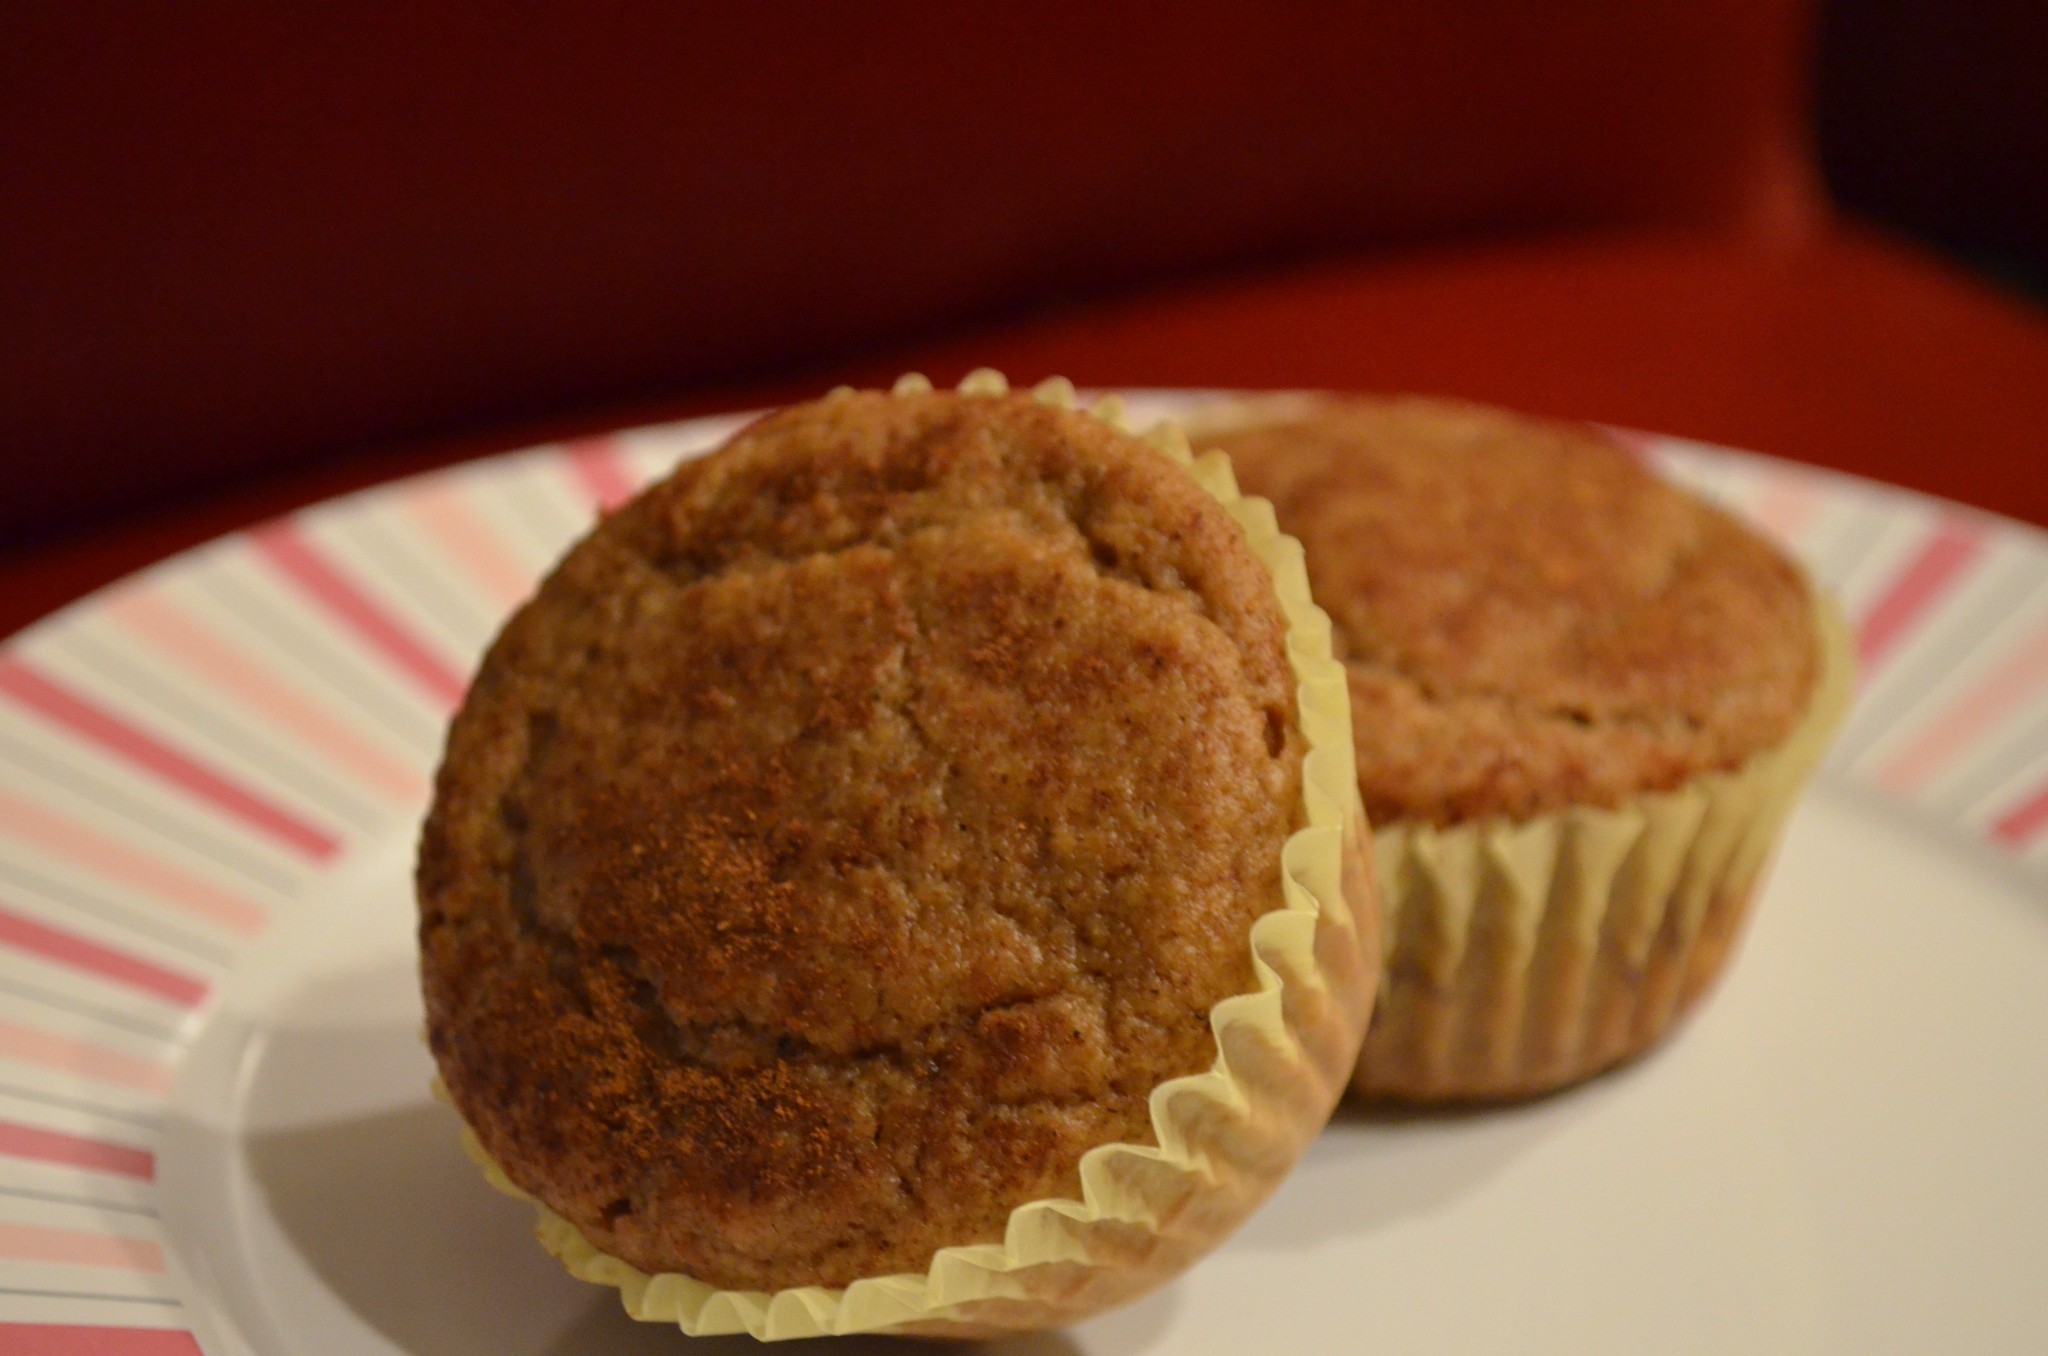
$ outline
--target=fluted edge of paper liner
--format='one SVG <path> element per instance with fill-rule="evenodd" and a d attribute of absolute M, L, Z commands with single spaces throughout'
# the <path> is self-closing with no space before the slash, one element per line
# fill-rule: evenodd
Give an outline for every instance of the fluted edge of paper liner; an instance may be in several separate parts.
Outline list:
<path fill-rule="evenodd" d="M 1269 503 L 1240 495 L 1227 458 L 1217 452 L 1194 457 L 1178 427 L 1162 423 L 1142 436 L 1182 467 L 1229 512 L 1272 577 L 1288 628 L 1287 653 L 1296 678 L 1299 725 L 1309 746 L 1302 767 L 1303 824 L 1282 846 L 1282 906 L 1257 919 L 1249 933 L 1257 988 L 1214 1005 L 1209 1018 L 1219 1054 L 1209 1071 L 1161 1083 L 1148 1099 L 1156 1146 L 1114 1142 L 1089 1151 L 1080 1162 L 1081 1199 L 1039 1199 L 1012 1210 L 1003 1242 L 940 1249 L 926 1272 L 863 1278 L 841 1289 L 808 1287 L 769 1292 L 722 1290 L 679 1273 L 649 1276 L 594 1247 L 568 1222 L 511 1184 L 465 1126 L 463 1146 L 495 1188 L 536 1205 L 538 1238 L 577 1278 L 618 1289 L 627 1313 L 643 1321 L 673 1323 L 689 1336 L 746 1333 L 765 1340 L 877 1332 L 935 1336 L 980 1336 L 1068 1324 L 1147 1292 L 1176 1275 L 1229 1234 L 1276 1187 L 1327 1120 L 1353 1069 L 1380 970 L 1369 839 L 1358 793 L 1346 676 L 1332 656 L 1330 623 L 1311 598 L 1300 544 L 1280 532 Z M 1002 395 L 1010 389 L 1001 375 L 983 368 L 959 384 L 963 395 Z M 1072 384 L 1054 378 L 1033 389 L 1036 398 L 1061 407 L 1075 403 Z M 1109 395 L 1089 411 L 1121 427 L 1121 403 Z M 896 382 L 896 394 L 927 392 L 931 384 L 914 374 Z"/>
<path fill-rule="evenodd" d="M 1642 795 L 1614 810 L 1580 807 L 1519 821 L 1496 818 L 1449 826 L 1383 824 L 1373 838 L 1386 950 L 1378 1007 L 1351 1086 L 1356 1096 L 1414 1102 L 1524 1096 L 1562 1087 L 1625 1061 L 1657 1044 L 1720 973 L 1744 922 L 1749 899 L 1794 804 L 1841 722 L 1854 694 L 1854 663 L 1848 631 L 1837 610 L 1808 582 L 1821 665 L 1806 713 L 1786 738 L 1733 771 L 1696 777 L 1673 791 Z"/>

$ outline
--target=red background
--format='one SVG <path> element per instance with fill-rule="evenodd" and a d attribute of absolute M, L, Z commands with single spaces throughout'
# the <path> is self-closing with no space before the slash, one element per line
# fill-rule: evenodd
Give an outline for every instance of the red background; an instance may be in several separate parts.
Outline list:
<path fill-rule="evenodd" d="M 921 366 L 943 379 L 986 361 L 1029 381 L 1057 370 L 1085 384 L 1313 385 L 1435 391 L 1706 438 L 1857 471 L 2048 522 L 2048 327 L 2038 313 L 1902 242 L 1839 221 L 1820 189 L 1810 129 L 1813 11 L 1792 3 L 1146 5 L 1119 1 L 1088 7 L 1010 5 L 992 25 L 949 5 L 278 8 L 75 5 L 9 10 L 0 24 L 0 632 L 174 548 L 337 490 L 562 432 L 794 395 Z"/>

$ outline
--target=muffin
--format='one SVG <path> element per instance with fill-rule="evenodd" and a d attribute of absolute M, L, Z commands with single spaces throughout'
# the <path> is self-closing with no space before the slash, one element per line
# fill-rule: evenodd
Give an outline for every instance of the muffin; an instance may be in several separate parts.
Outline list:
<path fill-rule="evenodd" d="M 1213 417 L 1201 444 L 1226 451 L 1247 491 L 1265 495 L 1305 548 L 1316 596 L 1331 616 L 1350 689 L 1361 794 L 1373 827 L 1386 930 L 1386 974 L 1353 1087 L 1366 1096 L 1424 1101 L 1528 1096 L 1580 1080 L 1653 1047 L 1722 971 L 1788 807 L 1846 707 L 1849 665 L 1840 625 L 1794 564 L 1727 514 L 1653 477 L 1596 430 L 1441 400 L 1290 398 Z"/>
<path fill-rule="evenodd" d="M 604 519 L 502 630 L 452 725 L 419 855 L 420 936 L 429 1039 L 446 1090 L 495 1180 L 541 1205 L 543 1239 L 579 1276 L 618 1286 L 635 1316 L 770 1338 L 880 1329 L 979 1333 L 1069 1321 L 1158 1284 L 1219 1239 L 1269 1192 L 1330 1113 L 1355 1058 L 1378 967 L 1342 685 L 1294 552 L 1213 460 L 1192 474 L 1184 439 L 1144 440 L 1068 407 L 1064 382 L 1024 395 L 981 373 L 955 394 L 909 378 L 893 393 L 843 392 L 763 418 Z"/>

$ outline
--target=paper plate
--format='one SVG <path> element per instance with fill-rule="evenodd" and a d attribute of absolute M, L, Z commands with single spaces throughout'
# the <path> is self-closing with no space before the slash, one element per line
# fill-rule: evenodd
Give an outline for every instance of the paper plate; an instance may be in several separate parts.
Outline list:
<path fill-rule="evenodd" d="M 410 856 L 443 725 L 494 626 L 597 509 L 737 426 L 718 418 L 518 454 L 366 492 L 214 543 L 98 594 L 0 648 L 0 1350 L 57 1356 L 671 1353 L 703 1345 L 626 1320 L 611 1293 L 574 1283 L 534 1246 L 525 1209 L 492 1193 L 462 1159 L 450 1114 L 429 1101 L 411 942 Z M 1159 1296 L 1077 1328 L 1015 1343 L 1040 1352 L 1668 1352 L 2048 1349 L 2048 610 L 2048 538 L 2031 528 L 1897 490 L 1672 439 L 1626 434 L 1655 465 L 1756 520 L 1807 559 L 1857 626 L 1864 686 L 1833 757 L 1797 817 L 1741 958 L 1704 1012 L 1654 1058 L 1571 1094 L 1503 1112 L 1394 1119 L 1343 1113 L 1276 1198 L 1222 1251 Z M 1134 397 L 1141 416 L 1202 397 Z"/>

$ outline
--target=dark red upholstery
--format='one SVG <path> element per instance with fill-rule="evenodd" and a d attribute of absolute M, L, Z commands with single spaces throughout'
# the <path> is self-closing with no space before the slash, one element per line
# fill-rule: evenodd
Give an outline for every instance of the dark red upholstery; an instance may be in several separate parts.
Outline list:
<path fill-rule="evenodd" d="M 969 31 L 955 6 L 354 10 L 51 8 L 7 18 L 0 77 L 11 150 L 1 164 L 0 246 L 11 286 L 0 289 L 0 533 L 22 544 L 0 564 L 0 632 L 176 547 L 327 493 L 562 431 L 777 398 L 920 365 L 945 378 L 981 362 L 1100 384 L 1320 385 L 1441 391 L 1715 439 L 1856 470 L 2047 521 L 2048 323 L 1913 250 L 1831 221 L 1804 153 L 1803 4 L 1564 6 L 1493 2 L 1457 5 L 1096 6 L 1079 32 L 1068 7 L 1006 8 L 1003 32 Z"/>
<path fill-rule="evenodd" d="M 17 6 L 0 32 L 2 309 L 9 359 L 0 365 L 0 531 L 69 522 L 391 441 L 624 398 L 669 395 L 1024 305 L 1101 293 L 1212 266 L 1463 232 L 1678 222 L 1742 224 L 1784 200 L 1799 31 L 1786 0 L 1592 7 L 1510 3 L 1016 4 L 976 17 L 952 2 L 897 0 L 861 5 Z"/>
<path fill-rule="evenodd" d="M 2048 320 L 1914 248 L 1864 228 L 1844 224 L 1774 251 L 1712 237 L 1639 233 L 1359 260 L 1242 284 L 1210 284 L 920 350 L 908 358 L 942 376 L 982 360 L 1032 375 L 1058 368 L 1099 384 L 1310 386 L 1439 392 L 1721 442 L 1873 476 L 2048 524 Z"/>

